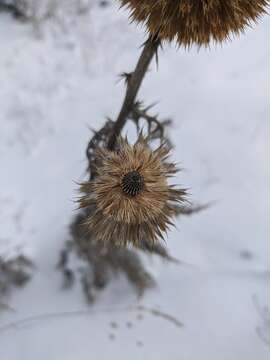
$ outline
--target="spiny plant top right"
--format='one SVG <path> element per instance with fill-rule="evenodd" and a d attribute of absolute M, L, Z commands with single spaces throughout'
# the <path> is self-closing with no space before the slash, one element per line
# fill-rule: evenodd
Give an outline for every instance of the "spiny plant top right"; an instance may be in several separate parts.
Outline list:
<path fill-rule="evenodd" d="M 208 45 L 211 41 L 220 42 L 231 38 L 232 35 L 237 35 L 244 31 L 246 27 L 257 21 L 260 17 L 266 13 L 266 9 L 270 2 L 269 0 L 120 0 L 123 6 L 128 7 L 131 11 L 131 18 L 136 21 L 141 22 L 145 24 L 150 35 L 161 40 L 167 40 L 171 41 L 175 39 L 179 45 L 189 47 L 193 44 L 201 45 Z"/>

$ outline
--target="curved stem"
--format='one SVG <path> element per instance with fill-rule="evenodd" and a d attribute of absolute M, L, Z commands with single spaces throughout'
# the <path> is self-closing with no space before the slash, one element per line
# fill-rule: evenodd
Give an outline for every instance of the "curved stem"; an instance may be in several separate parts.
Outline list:
<path fill-rule="evenodd" d="M 115 146 L 117 138 L 120 134 L 123 128 L 134 105 L 138 92 L 140 88 L 145 75 L 150 64 L 154 56 L 157 52 L 158 48 L 160 44 L 160 40 L 156 38 L 149 38 L 146 42 L 144 46 L 143 50 L 134 71 L 127 80 L 127 88 L 125 98 L 121 109 L 113 128 L 112 134 L 109 140 L 108 145 L 109 150 L 113 150 Z"/>

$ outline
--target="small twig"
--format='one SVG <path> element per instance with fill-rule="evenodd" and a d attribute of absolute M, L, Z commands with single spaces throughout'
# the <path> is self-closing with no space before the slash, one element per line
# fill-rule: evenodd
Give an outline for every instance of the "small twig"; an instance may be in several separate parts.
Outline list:
<path fill-rule="evenodd" d="M 109 307 L 101 309 L 90 309 L 70 311 L 66 311 L 55 313 L 50 313 L 38 315 L 31 316 L 27 318 L 6 324 L 0 328 L 0 334 L 13 329 L 17 330 L 34 322 L 46 320 L 62 318 L 78 317 L 87 315 L 94 314 L 110 313 L 115 311 L 122 312 L 133 312 L 135 311 L 144 312 L 163 319 L 169 322 L 180 329 L 185 325 L 176 318 L 176 317 L 154 308 L 141 305 L 137 306 L 130 306 L 119 308 Z"/>
<path fill-rule="evenodd" d="M 157 317 L 160 317 L 170 322 L 176 326 L 180 328 L 181 328 L 185 325 L 183 323 L 178 320 L 178 319 L 173 316 L 156 309 L 143 306 L 138 306 L 138 310 L 147 312 Z"/>

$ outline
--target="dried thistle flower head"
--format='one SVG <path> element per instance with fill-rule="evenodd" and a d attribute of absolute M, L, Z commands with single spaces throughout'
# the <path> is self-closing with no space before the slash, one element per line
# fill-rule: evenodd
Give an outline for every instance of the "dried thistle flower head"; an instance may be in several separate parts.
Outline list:
<path fill-rule="evenodd" d="M 169 148 L 163 144 L 154 151 L 149 146 L 146 139 L 141 134 L 134 145 L 130 145 L 126 139 L 119 138 L 117 151 L 110 151 L 105 148 L 99 148 L 96 153 L 97 165 L 97 176 L 92 180 L 81 185 L 81 191 L 83 195 L 79 200 L 80 207 L 91 209 L 85 223 L 86 229 L 93 234 L 96 239 L 106 244 L 125 245 L 129 243 L 139 247 L 143 241 L 152 245 L 160 239 L 172 223 L 172 218 L 175 214 L 176 204 L 184 201 L 185 190 L 178 189 L 168 184 L 168 178 L 177 172 L 175 164 L 168 162 Z"/>
<path fill-rule="evenodd" d="M 212 40 L 220 42 L 229 38 L 231 34 L 238 34 L 244 31 L 245 27 L 256 21 L 262 15 L 266 12 L 266 8 L 269 4 L 269 0 L 121 0 L 121 3 L 131 9 L 131 18 L 137 21 L 145 23 L 150 34 L 154 36 L 158 36 L 161 40 L 171 40 L 175 39 L 180 45 L 189 46 L 194 43 L 200 45 L 207 45 Z"/>

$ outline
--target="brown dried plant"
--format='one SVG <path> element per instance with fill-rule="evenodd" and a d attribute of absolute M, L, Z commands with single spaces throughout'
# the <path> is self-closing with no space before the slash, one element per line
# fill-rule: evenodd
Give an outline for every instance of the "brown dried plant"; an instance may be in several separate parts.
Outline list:
<path fill-rule="evenodd" d="M 160 242 L 150 243 L 146 236 L 139 245 L 140 249 L 121 246 L 117 246 L 113 243 L 106 241 L 105 246 L 101 241 L 97 241 L 95 234 L 91 231 L 86 231 L 85 226 L 91 217 L 95 216 L 96 210 L 96 206 L 93 204 L 82 209 L 71 224 L 70 231 L 71 239 L 66 244 L 62 251 L 58 266 L 64 276 L 64 287 L 70 287 L 78 277 L 80 281 L 86 298 L 91 303 L 96 300 L 99 291 L 106 287 L 115 274 L 122 273 L 134 287 L 138 295 L 142 295 L 147 290 L 155 285 L 155 281 L 145 267 L 140 257 L 140 250 L 146 254 L 156 255 L 167 261 L 177 264 L 184 264 L 169 254 L 166 245 Z M 160 121 L 155 116 L 147 114 L 150 107 L 143 107 L 141 103 L 137 103 L 129 118 L 136 126 L 139 132 L 141 121 L 147 122 L 147 138 L 154 141 L 158 140 L 163 143 L 170 144 L 170 142 L 166 135 L 166 129 L 170 124 L 170 120 Z M 114 123 L 109 119 L 99 131 L 95 131 L 87 147 L 88 170 L 90 182 L 97 178 L 100 160 L 96 155 L 99 149 L 105 149 L 112 131 Z M 175 215 L 179 216 L 183 215 L 188 216 L 205 209 L 205 207 L 199 206 L 192 206 L 187 203 L 176 203 L 172 205 Z M 74 256 L 79 258 L 79 268 L 74 267 L 74 263 L 78 263 L 78 261 L 72 261 Z"/>
<path fill-rule="evenodd" d="M 172 218 L 175 214 L 175 205 L 185 201 L 185 190 L 176 188 L 168 183 L 168 179 L 178 171 L 175 164 L 168 161 L 169 149 L 166 145 L 162 144 L 155 150 L 151 149 L 146 138 L 141 135 L 133 146 L 125 139 L 119 137 L 116 150 L 112 152 L 106 148 L 99 148 L 96 152 L 97 167 L 96 171 L 97 175 L 94 179 L 81 184 L 82 197 L 78 200 L 81 208 L 94 207 L 95 211 L 85 222 L 85 227 L 97 240 L 105 244 L 124 245 L 131 243 L 139 248 L 144 240 L 151 245 L 164 238 L 164 234 L 172 223 Z"/>
<path fill-rule="evenodd" d="M 149 35 L 133 72 L 123 74 L 126 86 L 126 92 L 121 109 L 115 121 L 109 119 L 99 131 L 95 131 L 89 142 L 87 149 L 89 180 L 81 185 L 82 197 L 78 200 L 81 210 L 71 226 L 71 240 L 62 252 L 59 267 L 63 272 L 68 283 L 72 283 L 74 272 L 71 268 L 69 259 L 74 249 L 77 255 L 84 260 L 85 267 L 81 274 L 81 279 L 85 293 L 89 301 L 93 301 L 93 291 L 105 287 L 111 272 L 122 271 L 141 293 L 153 284 L 153 280 L 141 262 L 136 248 L 115 245 L 126 245 L 131 243 L 147 253 L 156 254 L 170 261 L 176 260 L 168 254 L 166 247 L 158 240 L 162 238 L 172 221 L 174 215 L 184 215 L 188 216 L 206 209 L 208 206 L 190 206 L 185 204 L 185 190 L 175 188 L 169 185 L 168 178 L 176 172 L 176 166 L 168 161 L 168 138 L 164 134 L 164 130 L 171 120 L 161 121 L 155 116 L 149 114 L 150 107 L 143 107 L 143 102 L 138 100 L 137 96 L 152 59 L 156 56 L 163 40 L 176 40 L 178 44 L 188 47 L 194 43 L 198 45 L 208 45 L 211 40 L 218 42 L 229 39 L 232 34 L 238 34 L 265 13 L 269 0 L 119 0 L 121 4 L 131 9 L 131 19 L 146 24 Z M 135 124 L 139 134 L 142 120 L 147 124 L 147 140 L 141 136 L 133 147 L 125 140 L 121 139 L 121 132 L 129 119 Z M 149 140 L 160 140 L 161 146 L 156 150 L 151 150 Z"/>
<path fill-rule="evenodd" d="M 136 21 L 146 24 L 147 29 L 151 36 L 157 37 L 161 40 L 175 40 L 180 44 L 188 47 L 194 43 L 200 46 L 209 44 L 211 40 L 219 42 L 229 39 L 233 34 L 237 35 L 244 31 L 245 28 L 258 20 L 266 12 L 266 8 L 269 4 L 269 0 L 120 0 L 123 6 L 127 6 L 131 11 L 131 18 Z"/>

